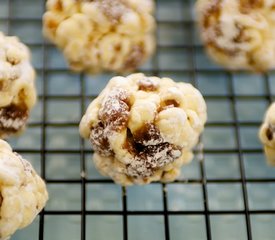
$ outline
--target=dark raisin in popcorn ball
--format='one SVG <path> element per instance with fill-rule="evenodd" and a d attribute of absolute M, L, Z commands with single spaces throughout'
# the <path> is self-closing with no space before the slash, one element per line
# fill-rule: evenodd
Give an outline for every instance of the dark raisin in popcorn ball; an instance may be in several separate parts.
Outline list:
<path fill-rule="evenodd" d="M 155 48 L 155 41 L 154 37 L 155 21 L 153 17 L 154 5 L 154 0 L 56 0 L 47 0 L 47 10 L 43 17 L 44 35 L 48 38 L 62 50 L 67 61 L 71 69 L 75 71 L 87 71 L 93 73 L 97 73 L 102 71 L 129 72 L 134 70 L 150 57 L 153 53 Z"/>
<path fill-rule="evenodd" d="M 266 71 L 275 67 L 275 33 L 274 29 L 275 25 L 275 0 L 198 0 L 196 6 L 199 26 L 202 40 L 209 55 L 218 63 L 231 70 L 249 70 L 257 72 L 261 72 Z"/>
<path fill-rule="evenodd" d="M 5 138 L 13 134 L 21 132 L 25 127 L 30 112 L 36 101 L 35 76 L 35 72 L 30 62 L 30 56 L 28 48 L 15 37 L 9 37 L 0 32 L 0 138 Z"/>
<path fill-rule="evenodd" d="M 93 159 L 97 168 L 103 175 L 111 177 L 115 182 L 122 185 L 141 184 L 145 184 L 155 181 L 160 181 L 167 182 L 175 180 L 179 176 L 181 166 L 189 162 L 193 158 L 192 149 L 198 141 L 199 135 L 203 131 L 206 120 L 206 105 L 201 93 L 190 84 L 184 83 L 176 83 L 172 80 L 168 78 L 148 77 L 142 74 L 134 74 L 127 77 L 113 77 L 102 92 L 89 106 L 80 123 L 80 133 L 84 138 L 89 139 L 95 152 Z"/>
<path fill-rule="evenodd" d="M 264 146 L 264 150 L 269 164 L 275 166 L 275 103 L 273 103 L 269 108 L 266 113 L 264 121 L 260 129 L 259 134 L 260 139 Z"/>

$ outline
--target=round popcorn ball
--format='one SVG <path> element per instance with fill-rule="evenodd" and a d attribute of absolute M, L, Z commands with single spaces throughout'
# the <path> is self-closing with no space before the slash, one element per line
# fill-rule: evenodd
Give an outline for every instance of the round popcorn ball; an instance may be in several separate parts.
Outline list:
<path fill-rule="evenodd" d="M 27 47 L 19 41 L 17 37 L 9 37 L 0 32 L 0 138 L 4 138 L 8 136 L 22 131 L 26 124 L 30 112 L 36 101 L 35 76 L 35 72 L 30 62 L 30 54 Z"/>
<path fill-rule="evenodd" d="M 196 7 L 201 35 L 203 41 L 210 56 L 218 63 L 231 70 L 250 70 L 258 72 L 262 72 L 275 67 L 275 2 L 274 0 L 198 0 Z"/>
<path fill-rule="evenodd" d="M 199 135 L 203 130 L 206 119 L 206 105 L 201 93 L 190 84 L 184 83 L 176 83 L 172 80 L 168 78 L 148 77 L 142 74 L 134 74 L 127 77 L 113 77 L 102 92 L 89 106 L 80 123 L 80 133 L 83 138 L 89 139 L 95 152 L 93 159 L 96 167 L 103 175 L 111 177 L 115 182 L 122 185 L 141 184 L 145 184 L 155 181 L 160 181 L 167 182 L 175 180 L 179 176 L 181 166 L 189 162 L 193 158 L 192 149 L 198 141 Z"/>
<path fill-rule="evenodd" d="M 264 121 L 260 129 L 259 134 L 260 139 L 264 146 L 264 150 L 269 164 L 275 166 L 275 103 L 273 103 L 269 108 L 266 113 Z"/>
<path fill-rule="evenodd" d="M 48 198 L 48 195 L 45 184 L 41 178 L 37 174 L 29 162 L 25 160 L 18 154 L 13 151 L 8 143 L 0 139 L 0 239 L 7 239 L 18 229 L 24 228 L 32 222 L 37 215 L 44 207 Z"/>
<path fill-rule="evenodd" d="M 93 73 L 104 71 L 125 72 L 133 71 L 147 59 L 151 56 L 155 48 L 154 30 L 155 26 L 155 21 L 152 15 L 154 8 L 154 0 L 148 0 L 81 0 L 77 1 L 73 0 L 47 0 L 47 11 L 43 16 L 44 35 L 59 47 L 63 52 L 71 69 L 75 71 L 87 71 Z"/>

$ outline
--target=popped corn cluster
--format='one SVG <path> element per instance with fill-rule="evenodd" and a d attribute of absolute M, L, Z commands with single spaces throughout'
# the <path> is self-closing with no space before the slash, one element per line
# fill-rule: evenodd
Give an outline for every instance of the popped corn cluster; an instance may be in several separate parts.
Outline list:
<path fill-rule="evenodd" d="M 71 68 L 76 71 L 87 71 L 93 73 L 104 71 L 127 72 L 134 70 L 147 59 L 153 53 L 155 46 L 154 31 L 155 25 L 155 21 L 152 15 L 154 8 L 154 0 L 58 0 L 47 0 L 47 11 L 44 15 L 43 20 L 44 24 L 44 35 L 47 37 L 61 49 Z"/>
<path fill-rule="evenodd" d="M 105 176 L 109 176 L 117 183 L 122 185 L 141 184 L 145 184 L 155 181 L 161 181 L 165 182 L 172 181 L 179 176 L 181 166 L 189 162 L 193 158 L 192 149 L 198 141 L 199 135 L 203 131 L 206 120 L 206 105 L 201 93 L 190 84 L 184 83 L 176 83 L 172 80 L 168 78 L 148 77 L 142 74 L 134 74 L 127 77 L 113 77 L 102 92 L 89 106 L 80 123 L 80 133 L 82 137 L 90 140 L 95 151 L 93 159 L 98 170 Z"/>
<path fill-rule="evenodd" d="M 201 36 L 208 53 L 216 62 L 231 70 L 250 70 L 258 72 L 262 72 L 275 67 L 275 0 L 198 0 L 196 7 Z"/>
<path fill-rule="evenodd" d="M 0 138 L 4 138 L 11 134 L 21 131 L 25 127 L 29 114 L 29 112 L 34 105 L 36 101 L 35 76 L 35 72 L 30 62 L 30 54 L 28 48 L 22 43 L 21 43 L 17 37 L 9 37 L 0 32 Z"/>
<path fill-rule="evenodd" d="M 48 195 L 45 184 L 41 178 L 37 174 L 29 162 L 25 160 L 18 154 L 13 151 L 8 143 L 0 139 L 0 239 L 7 239 L 18 229 L 24 228 L 32 222 L 37 215 L 44 207 L 48 198 Z"/>
<path fill-rule="evenodd" d="M 264 146 L 264 150 L 269 164 L 275 166 L 275 103 L 273 103 L 269 108 L 266 113 L 264 121 L 260 129 L 259 134 L 260 139 Z"/>

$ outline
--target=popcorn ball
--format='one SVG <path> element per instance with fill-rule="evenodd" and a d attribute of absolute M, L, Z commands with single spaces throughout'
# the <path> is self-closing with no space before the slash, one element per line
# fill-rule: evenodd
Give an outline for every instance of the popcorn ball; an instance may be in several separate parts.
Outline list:
<path fill-rule="evenodd" d="M 154 0 L 55 0 L 47 0 L 47 11 L 43 16 L 44 35 L 59 47 L 63 52 L 71 69 L 75 71 L 87 71 L 93 73 L 104 71 L 125 72 L 133 71 L 135 69 L 151 56 L 155 48 L 154 30 L 155 26 L 155 21 L 152 15 L 154 8 Z"/>
<path fill-rule="evenodd" d="M 196 7 L 201 35 L 202 39 L 209 54 L 216 62 L 231 70 L 250 70 L 258 72 L 262 72 L 275 67 L 275 4 L 275 0 L 198 0 Z"/>
<path fill-rule="evenodd" d="M 36 101 L 35 76 L 35 72 L 30 62 L 30 54 L 27 47 L 19 41 L 17 37 L 9 37 L 0 32 L 0 138 L 4 138 L 12 134 L 18 133 L 24 129 L 30 112 Z"/>
<path fill-rule="evenodd" d="M 93 159 L 96 167 L 102 175 L 111 177 L 115 182 L 122 185 L 141 184 L 145 184 L 155 181 L 160 181 L 167 182 L 175 180 L 180 173 L 180 169 L 182 165 L 187 163 L 193 158 L 192 149 L 198 141 L 199 135 L 203 131 L 206 120 L 206 105 L 201 93 L 190 84 L 184 83 L 176 83 L 172 80 L 168 78 L 148 77 L 142 74 L 134 74 L 127 77 L 113 77 L 102 92 L 89 106 L 80 123 L 80 133 L 83 138 L 89 139 L 95 152 Z"/>
<path fill-rule="evenodd" d="M 260 139 L 264 146 L 264 150 L 269 164 L 275 166 L 275 103 L 273 103 L 269 108 L 266 113 L 264 121 L 260 129 L 259 133 Z"/>
<path fill-rule="evenodd" d="M 48 198 L 48 195 L 45 184 L 41 178 L 37 174 L 29 162 L 25 160 L 18 154 L 13 151 L 8 143 L 0 139 L 0 239 L 2 240 L 7 239 L 18 229 L 24 228 L 32 222 L 37 215 L 44 207 Z"/>

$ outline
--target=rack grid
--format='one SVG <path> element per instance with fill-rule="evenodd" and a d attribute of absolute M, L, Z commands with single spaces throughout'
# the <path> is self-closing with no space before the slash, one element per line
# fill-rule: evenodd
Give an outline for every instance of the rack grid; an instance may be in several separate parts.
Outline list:
<path fill-rule="evenodd" d="M 47 183 L 50 195 L 50 201 L 45 209 L 30 227 L 17 232 L 12 239 L 38 239 L 42 240 L 111 239 L 116 240 L 157 239 L 176 240 L 183 239 L 210 240 L 245 239 L 262 240 L 275 239 L 275 169 L 267 166 L 257 136 L 257 132 L 267 106 L 275 99 L 275 71 L 262 75 L 254 75 L 244 72 L 230 73 L 215 65 L 207 58 L 198 37 L 193 10 L 194 0 L 158 0 L 156 15 L 158 24 L 157 33 L 158 44 L 156 53 L 152 60 L 139 70 L 149 75 L 170 77 L 178 81 L 190 82 L 202 92 L 208 104 L 208 122 L 204 133 L 195 151 L 195 158 L 191 164 L 183 168 L 181 177 L 176 182 L 167 184 L 155 183 L 148 186 L 122 188 L 98 174 L 92 164 L 90 146 L 78 136 L 78 123 L 90 101 L 94 99 L 110 78 L 111 74 L 92 76 L 71 73 L 67 67 L 62 56 L 54 46 L 42 38 L 41 30 L 41 19 L 45 6 L 44 0 L 0 0 L 0 30 L 7 34 L 19 36 L 31 49 L 33 56 L 33 63 L 37 71 L 38 103 L 32 114 L 29 127 L 23 136 L 9 140 L 14 149 L 30 160 Z"/>

